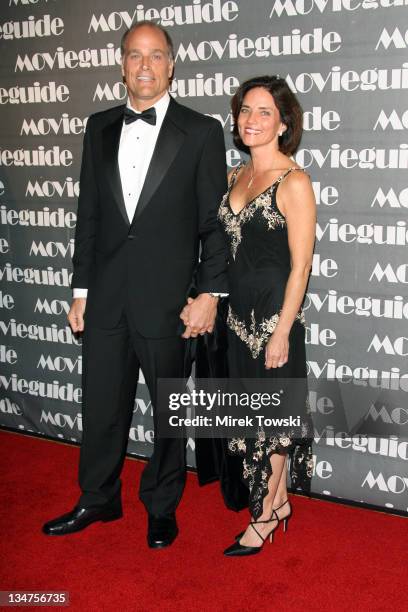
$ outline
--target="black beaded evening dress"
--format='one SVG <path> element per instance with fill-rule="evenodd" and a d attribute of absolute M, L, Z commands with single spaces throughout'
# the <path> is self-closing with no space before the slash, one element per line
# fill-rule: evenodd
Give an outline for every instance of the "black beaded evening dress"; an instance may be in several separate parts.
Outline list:
<path fill-rule="evenodd" d="M 290 331 L 288 363 L 279 368 L 265 369 L 265 347 L 278 322 L 283 303 L 286 284 L 290 271 L 290 256 L 286 220 L 277 207 L 276 194 L 280 184 L 295 168 L 290 168 L 284 173 L 268 188 L 252 200 L 237 214 L 231 209 L 230 194 L 242 164 L 232 174 L 228 188 L 219 208 L 218 217 L 229 246 L 229 309 L 227 318 L 228 336 L 228 357 L 229 377 L 234 379 L 251 378 L 299 378 L 304 380 L 305 389 L 300 406 L 296 407 L 301 419 L 301 435 L 296 438 L 287 430 L 269 432 L 263 427 L 258 428 L 255 436 L 230 438 L 228 445 L 230 453 L 240 455 L 243 459 L 243 479 L 249 490 L 249 510 L 256 520 L 262 515 L 263 501 L 268 492 L 268 481 L 272 471 L 270 460 L 271 453 L 288 453 L 290 460 L 290 474 L 292 489 L 299 488 L 309 494 L 313 467 L 312 450 L 313 433 L 307 394 L 305 338 L 305 322 L 303 313 L 300 309 Z"/>

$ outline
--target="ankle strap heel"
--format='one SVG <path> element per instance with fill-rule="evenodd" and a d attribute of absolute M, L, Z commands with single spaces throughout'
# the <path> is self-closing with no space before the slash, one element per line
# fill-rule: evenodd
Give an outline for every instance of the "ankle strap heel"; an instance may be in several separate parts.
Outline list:
<path fill-rule="evenodd" d="M 289 513 L 287 516 L 282 519 L 283 525 L 283 530 L 285 534 L 287 532 L 289 519 L 291 518 L 292 514 L 292 508 L 288 499 L 286 499 L 279 507 L 275 508 L 275 511 L 280 509 L 281 508 L 286 504 L 289 504 L 289 509 L 290 507 Z"/>
<path fill-rule="evenodd" d="M 270 543 L 273 543 L 273 536 L 274 532 L 279 526 L 280 520 L 275 510 L 272 510 L 271 518 L 269 520 L 259 521 L 252 521 L 251 520 L 250 525 L 254 530 L 262 541 L 263 544 L 267 538 L 268 536 L 270 540 Z M 271 522 L 276 522 L 277 524 L 272 529 L 268 535 L 264 538 L 258 531 L 254 526 L 255 525 L 273 523 Z"/>

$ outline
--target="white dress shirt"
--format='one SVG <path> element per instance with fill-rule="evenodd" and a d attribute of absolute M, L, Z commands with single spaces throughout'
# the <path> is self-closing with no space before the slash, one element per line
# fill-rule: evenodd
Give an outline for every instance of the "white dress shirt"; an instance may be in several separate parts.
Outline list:
<path fill-rule="evenodd" d="M 130 224 L 133 218 L 155 147 L 159 132 L 169 105 L 170 97 L 167 91 L 161 99 L 154 106 L 156 113 L 156 124 L 152 125 L 142 120 L 138 120 L 128 124 L 123 124 L 120 141 L 118 159 L 123 195 Z M 127 107 L 136 112 L 131 106 L 128 99 Z"/>

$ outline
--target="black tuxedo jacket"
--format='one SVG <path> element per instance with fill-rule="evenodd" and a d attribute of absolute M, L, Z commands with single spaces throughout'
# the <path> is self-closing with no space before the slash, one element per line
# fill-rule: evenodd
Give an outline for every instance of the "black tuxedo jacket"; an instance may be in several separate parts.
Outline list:
<path fill-rule="evenodd" d="M 85 316 L 86 326 L 113 327 L 120 319 L 124 306 L 136 330 L 146 337 L 165 337 L 179 334 L 183 328 L 179 315 L 194 282 L 198 292 L 227 292 L 226 268 L 227 256 L 226 245 L 217 221 L 217 212 L 221 199 L 227 188 L 224 138 L 219 122 L 185 107 L 171 99 L 157 142 L 133 220 L 129 224 L 123 197 L 118 162 L 118 151 L 125 105 L 119 106 L 90 116 L 85 135 L 80 181 L 80 191 L 73 263 L 74 267 L 72 287 L 89 289 Z"/>

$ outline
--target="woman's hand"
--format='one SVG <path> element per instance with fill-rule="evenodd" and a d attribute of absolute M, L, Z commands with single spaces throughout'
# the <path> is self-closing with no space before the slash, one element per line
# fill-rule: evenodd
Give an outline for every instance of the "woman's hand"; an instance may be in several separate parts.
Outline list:
<path fill-rule="evenodd" d="M 276 330 L 271 336 L 266 345 L 265 352 L 265 368 L 269 369 L 283 366 L 288 361 L 289 345 L 289 341 L 288 334 L 284 333 L 280 333 Z"/>

